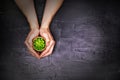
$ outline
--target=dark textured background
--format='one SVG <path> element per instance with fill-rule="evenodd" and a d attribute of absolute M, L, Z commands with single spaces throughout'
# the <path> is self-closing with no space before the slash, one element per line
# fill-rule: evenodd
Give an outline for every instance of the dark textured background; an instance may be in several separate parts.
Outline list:
<path fill-rule="evenodd" d="M 119 75 L 120 77 L 120 64 L 119 60 L 120 56 L 120 36 L 119 38 L 120 32 L 120 3 L 114 0 L 113 1 L 109 0 L 95 0 L 97 1 L 89 0 L 65 0 L 64 3 L 58 12 L 55 16 L 51 24 L 50 28 L 53 35 L 55 39 L 56 43 L 53 54 L 52 55 L 39 60 L 29 54 L 26 47 L 24 43 L 24 41 L 26 37 L 29 32 L 29 26 L 24 16 L 13 1 L 11 0 L 6 0 L 1 9 L 0 16 L 0 26 L 2 34 L 1 39 L 1 46 L 2 46 L 0 54 L 0 75 L 1 79 L 0 80 L 120 80 Z M 35 0 L 35 4 L 37 13 L 39 20 L 39 24 L 41 21 L 42 15 L 44 8 L 45 1 L 43 0 Z"/>

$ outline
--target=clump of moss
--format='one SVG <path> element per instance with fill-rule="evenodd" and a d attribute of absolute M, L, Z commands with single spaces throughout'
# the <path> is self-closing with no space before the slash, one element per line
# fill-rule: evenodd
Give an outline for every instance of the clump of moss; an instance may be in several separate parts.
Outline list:
<path fill-rule="evenodd" d="M 45 44 L 46 46 L 45 41 L 42 37 L 36 37 L 33 41 L 33 46 L 34 50 L 41 52 L 42 51 L 45 49 Z"/>

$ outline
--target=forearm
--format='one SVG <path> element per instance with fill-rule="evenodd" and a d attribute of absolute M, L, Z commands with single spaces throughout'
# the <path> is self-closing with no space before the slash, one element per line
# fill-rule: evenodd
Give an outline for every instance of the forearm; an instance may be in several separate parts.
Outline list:
<path fill-rule="evenodd" d="M 58 10 L 62 4 L 63 2 L 63 0 L 47 0 L 46 3 L 44 12 L 41 24 L 42 29 L 43 28 L 49 28 L 49 26 L 55 14 Z"/>
<path fill-rule="evenodd" d="M 15 0 L 16 3 L 25 16 L 27 19 L 31 29 L 38 28 L 39 28 L 37 17 L 35 10 L 34 4 L 33 0 Z"/>

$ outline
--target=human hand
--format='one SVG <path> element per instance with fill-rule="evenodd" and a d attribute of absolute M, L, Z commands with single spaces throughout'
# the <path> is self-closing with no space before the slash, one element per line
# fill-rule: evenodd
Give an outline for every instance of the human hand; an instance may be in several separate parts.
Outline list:
<path fill-rule="evenodd" d="M 25 43 L 27 47 L 32 55 L 39 59 L 40 57 L 40 56 L 33 48 L 33 44 L 31 43 L 33 43 L 32 41 L 35 37 L 39 36 L 39 29 L 37 28 L 33 29 L 32 28 L 28 35 L 25 41 Z"/>
<path fill-rule="evenodd" d="M 52 54 L 55 44 L 55 42 L 51 33 L 49 29 L 50 28 L 42 28 L 41 26 L 40 31 L 40 36 L 41 36 L 45 39 L 46 43 L 46 47 L 44 51 L 40 54 L 40 58 L 45 57 L 51 54 Z"/>

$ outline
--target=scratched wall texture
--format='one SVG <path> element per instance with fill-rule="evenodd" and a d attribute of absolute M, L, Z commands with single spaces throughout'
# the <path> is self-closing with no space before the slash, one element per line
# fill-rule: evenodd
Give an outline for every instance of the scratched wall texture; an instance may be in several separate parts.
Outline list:
<path fill-rule="evenodd" d="M 51 24 L 50 28 L 56 42 L 56 43 L 53 54 L 52 55 L 39 60 L 30 55 L 24 43 L 24 41 L 26 37 L 29 32 L 29 26 L 25 18 L 14 2 L 14 1 L 10 0 L 6 0 L 5 3 L 3 13 L 1 13 L 0 18 L 1 16 L 2 32 L 2 44 L 4 44 L 2 48 L 1 47 L 2 50 L 0 58 L 0 68 L 1 78 L 0 80 L 120 80 L 119 75 L 120 77 L 120 64 L 119 60 L 120 56 L 120 21 L 120 3 L 110 0 L 98 0 L 95 1 L 91 0 L 65 0 L 64 3 L 60 9 L 55 16 Z M 43 0 L 35 0 L 35 4 L 38 17 L 39 21 L 40 24 L 42 16 L 42 15 L 44 8 L 45 1 Z"/>

